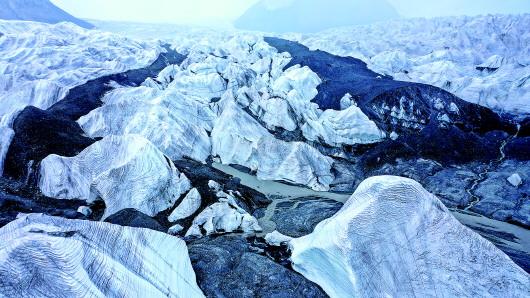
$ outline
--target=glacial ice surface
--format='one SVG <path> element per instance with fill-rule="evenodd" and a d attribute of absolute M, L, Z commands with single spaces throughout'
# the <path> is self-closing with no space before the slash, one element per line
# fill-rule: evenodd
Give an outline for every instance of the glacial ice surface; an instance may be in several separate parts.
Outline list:
<path fill-rule="evenodd" d="M 180 196 L 190 188 L 191 184 L 187 177 L 176 169 L 172 161 L 167 158 L 151 143 L 143 137 L 136 135 L 126 135 L 124 136 L 108 136 L 90 146 L 74 157 L 63 157 L 55 155 L 48 156 L 41 162 L 39 187 L 43 194 L 50 197 L 60 199 L 79 199 L 92 202 L 98 199 L 104 200 L 106 206 L 103 219 L 123 209 L 133 208 L 152 217 L 173 206 Z"/>
<path fill-rule="evenodd" d="M 0 293 L 8 297 L 42 297 L 53 295 L 76 297 L 86 296 L 95 297 L 205 297 L 197 285 L 194 271 L 191 264 L 185 242 L 179 238 L 147 229 L 124 227 L 107 223 L 67 219 L 36 214 L 30 214 L 15 220 L 0 230 L 0 236 L 3 240 L 0 244 Z"/>
<path fill-rule="evenodd" d="M 318 49 L 342 56 L 351 56 L 362 60 L 367 63 L 369 68 L 379 73 L 390 75 L 399 80 L 426 83 L 442 88 L 470 102 L 479 104 L 501 112 L 520 113 L 530 114 L 530 36 L 527 29 L 530 25 L 530 14 L 500 15 L 449 17 L 426 19 L 406 19 L 377 23 L 369 25 L 332 29 L 313 34 L 290 34 L 285 36 L 298 41 L 312 49 Z"/>
<path fill-rule="evenodd" d="M 418 183 L 410 179 L 391 176 L 377 176 L 365 180 L 337 214 L 317 225 L 313 233 L 290 241 L 293 268 L 307 278 L 321 286 L 332 297 L 389 297 L 419 296 L 424 297 L 470 297 L 503 296 L 509 293 L 513 297 L 526 297 L 530 289 L 529 276 L 494 245 L 458 222 L 443 204 L 433 195 L 429 193 Z"/>

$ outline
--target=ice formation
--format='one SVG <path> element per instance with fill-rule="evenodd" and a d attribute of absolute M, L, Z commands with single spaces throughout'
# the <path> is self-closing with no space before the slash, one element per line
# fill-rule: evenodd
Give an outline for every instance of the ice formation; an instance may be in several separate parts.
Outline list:
<path fill-rule="evenodd" d="M 318 224 L 313 233 L 290 241 L 293 268 L 307 278 L 320 285 L 330 297 L 411 296 L 442 296 L 453 297 L 502 296 L 509 292 L 512 297 L 525 297 L 530 289 L 528 274 L 516 265 L 502 252 L 491 243 L 460 224 L 440 201 L 413 180 L 391 176 L 376 176 L 368 179 L 361 183 L 353 195 L 336 215 Z"/>
<path fill-rule="evenodd" d="M 233 195 L 218 191 L 217 196 L 219 201 L 209 206 L 194 218 L 191 226 L 186 233 L 185 236 L 192 236 L 197 237 L 221 233 L 227 233 L 239 231 L 246 232 L 258 232 L 262 230 L 256 218 L 255 218 L 243 209 L 238 206 Z"/>
<path fill-rule="evenodd" d="M 86 296 L 95 297 L 205 297 L 197 284 L 185 242 L 178 238 L 162 233 L 146 229 L 124 227 L 107 223 L 66 219 L 35 214 L 20 217 L 0 230 L 0 236 L 3 240 L 0 244 L 0 293 L 8 297 L 41 297 L 55 295 L 74 297 Z"/>
<path fill-rule="evenodd" d="M 312 49 L 318 49 L 342 56 L 352 56 L 366 62 L 371 69 L 380 73 L 391 75 L 398 80 L 421 82 L 434 85 L 447 90 L 468 101 L 489 107 L 495 110 L 516 113 L 530 113 L 530 79 L 530 62 L 528 54 L 530 50 L 530 37 L 527 33 L 530 26 L 530 13 L 519 15 L 501 15 L 448 17 L 429 19 L 406 19 L 361 26 L 332 29 L 315 34 L 301 35 L 293 34 L 289 37 L 299 41 Z"/>
<path fill-rule="evenodd" d="M 92 202 L 98 199 L 104 200 L 106 207 L 103 219 L 123 209 L 134 208 L 147 215 L 152 216 L 173 206 L 180 196 L 190 188 L 190 182 L 185 175 L 179 172 L 170 160 L 166 157 L 151 143 L 143 137 L 136 135 L 110 136 L 95 143 L 74 157 L 63 157 L 55 155 L 50 155 L 41 162 L 39 187 L 43 194 L 50 197 L 60 199 L 79 199 Z"/>

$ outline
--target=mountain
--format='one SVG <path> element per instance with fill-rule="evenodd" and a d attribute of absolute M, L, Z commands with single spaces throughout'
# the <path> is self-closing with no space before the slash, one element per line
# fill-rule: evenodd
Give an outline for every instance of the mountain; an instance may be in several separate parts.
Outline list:
<path fill-rule="evenodd" d="M 399 18 L 399 16 L 395 9 L 385 0 L 377 0 L 368 2 L 359 0 L 333 0 L 329 1 L 321 0 L 293 0 L 281 5 L 273 5 L 272 0 L 262 0 L 251 7 L 238 19 L 234 23 L 235 27 L 240 29 L 270 32 L 294 32 L 305 33 L 316 32 L 334 27 L 353 25 L 367 24 L 380 21 Z"/>
<path fill-rule="evenodd" d="M 48 0 L 0 0 L 0 19 L 13 20 L 33 21 L 53 24 L 61 22 L 71 22 L 88 29 L 95 28 L 92 24 L 76 18 L 56 6 Z"/>

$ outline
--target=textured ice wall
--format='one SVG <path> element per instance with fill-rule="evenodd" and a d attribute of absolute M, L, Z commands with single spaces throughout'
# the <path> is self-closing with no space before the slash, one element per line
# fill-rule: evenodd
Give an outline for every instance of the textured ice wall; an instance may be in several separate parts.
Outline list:
<path fill-rule="evenodd" d="M 147 229 L 124 227 L 107 223 L 66 219 L 36 214 L 24 216 L 0 229 L 0 236 L 3 240 L 0 244 L 0 293 L 8 297 L 40 297 L 53 296 L 76 297 L 205 297 L 197 284 L 185 242 L 176 237 Z"/>
<path fill-rule="evenodd" d="M 338 213 L 317 225 L 313 233 L 291 241 L 293 268 L 307 278 L 318 284 L 332 297 L 474 297 L 497 296 L 526 297 L 530 289 L 529 276 L 494 245 L 458 222 L 441 202 L 412 179 L 390 176 L 371 177 L 361 183 L 355 192 Z"/>

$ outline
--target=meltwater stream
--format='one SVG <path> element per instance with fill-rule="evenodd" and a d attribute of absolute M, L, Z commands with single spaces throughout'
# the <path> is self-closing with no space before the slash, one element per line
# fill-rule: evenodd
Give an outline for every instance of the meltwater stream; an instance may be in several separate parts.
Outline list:
<path fill-rule="evenodd" d="M 517 125 L 517 130 L 515 134 L 509 137 L 504 140 L 499 148 L 499 158 L 493 160 L 489 162 L 482 172 L 479 173 L 476 179 L 475 178 L 471 185 L 466 191 L 470 196 L 471 199 L 469 204 L 464 208 L 465 212 L 470 210 L 477 204 L 482 200 L 479 196 L 475 195 L 474 191 L 482 181 L 486 180 L 488 174 L 492 168 L 499 165 L 506 158 L 505 149 L 506 145 L 512 140 L 518 136 L 520 131 L 520 125 Z"/>

